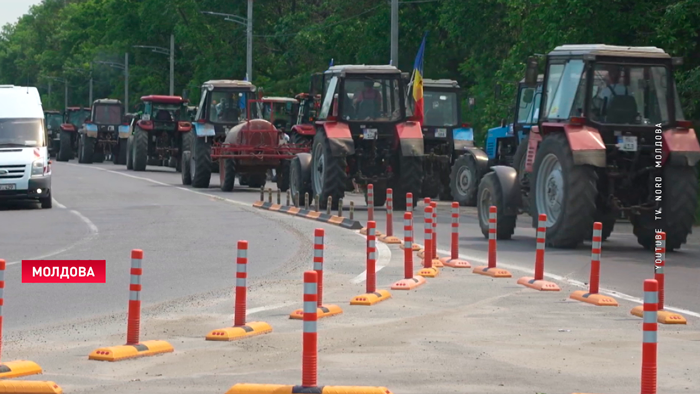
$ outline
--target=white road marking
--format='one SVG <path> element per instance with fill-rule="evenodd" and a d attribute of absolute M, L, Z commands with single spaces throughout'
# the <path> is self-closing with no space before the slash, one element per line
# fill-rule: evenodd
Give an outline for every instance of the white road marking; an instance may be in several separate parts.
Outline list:
<path fill-rule="evenodd" d="M 622 299 L 639 304 L 643 304 L 643 299 L 626 294 L 601 287 L 599 287 L 599 293 Z M 567 278 L 559 275 L 544 273 L 543 277 L 556 281 L 565 283 L 584 289 L 588 289 L 588 286 L 583 282 Z M 533 270 L 512 264 L 502 263 L 499 261 L 498 266 L 510 270 L 517 271 L 529 274 L 532 274 Z M 663 309 L 700 318 L 700 313 L 692 311 L 665 305 Z M 476 262 L 485 265 L 489 264 L 487 260 L 465 255 L 461 253 L 459 255 L 460 258 L 470 262 Z M 439 249 L 438 252 L 449 256 L 451 251 Z"/>
<path fill-rule="evenodd" d="M 287 302 L 285 303 L 274 304 L 270 305 L 264 306 L 248 309 L 246 310 L 246 314 L 247 316 L 253 314 L 265 311 L 277 309 L 293 304 L 292 302 Z"/>
<path fill-rule="evenodd" d="M 89 242 L 98 237 L 99 231 L 96 225 L 86 217 L 79 212 L 72 209 L 68 211 L 75 215 L 86 224 L 90 232 L 87 236 L 78 241 L 63 248 L 41 256 L 29 258 L 24 260 L 42 260 L 65 252 L 85 243 Z M 60 207 L 62 209 L 67 209 L 66 206 L 53 199 L 53 203 Z M 7 263 L 6 266 L 20 264 L 22 260 Z"/>
<path fill-rule="evenodd" d="M 376 241 L 378 256 L 376 263 L 375 269 L 375 273 L 386 267 L 390 263 L 392 255 L 390 248 L 385 244 L 381 242 Z M 351 280 L 350 282 L 354 284 L 358 284 L 363 282 L 366 280 L 367 270 L 364 270 L 363 272 Z M 359 233 L 359 230 L 353 232 L 366 240 L 366 236 Z"/>

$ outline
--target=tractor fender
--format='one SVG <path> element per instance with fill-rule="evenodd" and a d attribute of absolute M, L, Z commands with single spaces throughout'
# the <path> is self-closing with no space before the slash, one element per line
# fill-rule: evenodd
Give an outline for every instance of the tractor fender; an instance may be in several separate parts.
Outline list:
<path fill-rule="evenodd" d="M 502 126 L 489 129 L 487 133 L 485 151 L 489 159 L 495 159 L 497 154 L 497 141 L 500 139 L 512 136 L 512 124 L 508 125 Z"/>
<path fill-rule="evenodd" d="M 98 135 L 98 129 L 97 125 L 93 124 L 86 124 L 85 123 L 84 128 L 88 137 L 96 138 Z"/>
<path fill-rule="evenodd" d="M 355 145 L 348 125 L 344 123 L 334 122 L 324 122 L 323 126 L 325 133 L 330 145 L 331 152 L 334 157 L 338 157 L 352 155 L 355 153 Z"/>
<path fill-rule="evenodd" d="M 686 129 L 682 130 L 676 129 L 670 129 L 663 132 L 663 144 L 656 138 L 656 146 L 663 145 L 662 155 L 658 154 L 658 150 L 655 149 L 655 157 L 662 156 L 662 162 L 668 160 L 669 164 L 683 166 L 695 166 L 700 160 L 700 146 L 694 129 Z M 660 129 L 657 129 L 657 136 Z"/>
<path fill-rule="evenodd" d="M 469 147 L 464 150 L 461 154 L 471 156 L 476 166 L 477 175 L 477 179 L 481 179 L 489 170 L 489 161 L 488 157 L 485 152 L 481 149 L 476 147 Z"/>
<path fill-rule="evenodd" d="M 504 201 L 502 201 L 505 210 L 504 215 L 518 215 L 520 206 L 522 205 L 522 194 L 518 182 L 517 171 L 514 167 L 497 165 L 499 166 L 493 166 L 491 169 L 495 174 L 500 185 Z"/>
<path fill-rule="evenodd" d="M 299 153 L 295 155 L 299 158 L 300 166 L 301 164 L 302 175 L 302 179 L 308 179 L 306 178 L 310 176 L 311 171 L 312 155 L 309 153 Z"/>
<path fill-rule="evenodd" d="M 62 131 L 71 132 L 75 132 L 77 131 L 76 127 L 72 124 L 63 124 L 60 126 L 60 130 Z"/>
<path fill-rule="evenodd" d="M 131 127 L 127 125 L 119 125 L 118 128 L 119 138 L 125 139 L 129 137 L 131 134 Z"/>
<path fill-rule="evenodd" d="M 407 122 L 396 124 L 396 135 L 397 137 L 393 148 L 396 149 L 400 146 L 402 156 L 407 157 L 415 157 L 424 155 L 424 138 L 420 124 L 416 122 Z"/>
<path fill-rule="evenodd" d="M 296 125 L 292 126 L 291 131 L 296 133 L 300 135 L 310 136 L 314 136 L 316 131 L 313 125 L 307 124 L 299 124 L 301 125 Z"/>
<path fill-rule="evenodd" d="M 474 135 L 473 128 L 454 128 L 453 131 L 454 151 L 457 152 L 462 151 L 474 146 Z"/>
<path fill-rule="evenodd" d="M 606 167 L 606 148 L 599 131 L 594 128 L 586 126 L 580 126 L 568 124 L 563 126 L 573 157 L 574 165 L 591 165 L 597 167 Z"/>
<path fill-rule="evenodd" d="M 194 129 L 196 137 L 202 137 L 215 136 L 215 129 L 213 124 L 205 123 L 204 124 L 195 122 L 197 123 L 194 123 Z"/>

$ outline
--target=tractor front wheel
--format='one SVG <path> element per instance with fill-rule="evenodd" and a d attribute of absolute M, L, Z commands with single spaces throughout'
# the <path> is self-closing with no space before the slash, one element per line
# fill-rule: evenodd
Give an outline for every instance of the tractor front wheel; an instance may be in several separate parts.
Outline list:
<path fill-rule="evenodd" d="M 331 209 L 337 209 L 339 199 L 344 197 L 347 179 L 346 166 L 346 161 L 344 157 L 340 156 L 333 156 L 328 139 L 323 131 L 318 131 L 314 138 L 312 152 L 311 175 L 314 195 L 319 197 L 319 204 L 321 209 L 327 209 L 328 197 L 332 197 Z"/>
<path fill-rule="evenodd" d="M 89 137 L 85 134 L 81 134 L 81 139 L 80 146 L 81 144 L 80 152 L 80 156 L 82 160 L 79 161 L 80 163 L 91 164 L 93 161 L 94 154 L 96 142 L 94 137 Z"/>
<path fill-rule="evenodd" d="M 597 210 L 596 206 L 597 188 L 597 175 L 592 166 L 574 164 L 572 151 L 569 147 L 567 137 L 562 133 L 549 134 L 542 142 L 535 160 L 532 176 L 529 180 L 532 186 L 530 194 L 532 211 L 535 215 L 547 214 L 547 226 L 546 239 L 547 245 L 557 248 L 574 248 L 580 244 L 591 231 Z"/>
<path fill-rule="evenodd" d="M 192 186 L 196 188 L 208 188 L 210 183 L 212 168 L 211 146 L 211 142 L 201 137 L 195 137 L 193 144 L 193 154 L 190 162 L 192 175 Z"/>
<path fill-rule="evenodd" d="M 496 226 L 496 238 L 500 240 L 508 240 L 512 238 L 517 221 L 517 215 L 506 215 L 503 192 L 501 188 L 501 184 L 495 172 L 489 172 L 481 179 L 477 193 L 478 199 L 477 204 L 477 208 L 480 228 L 485 238 L 489 239 L 489 232 L 490 224 L 489 220 L 490 214 L 490 207 L 494 205 L 497 209 Z"/>
<path fill-rule="evenodd" d="M 398 159 L 399 165 L 399 182 L 396 188 L 396 193 L 393 197 L 394 205 L 392 208 L 399 211 L 405 211 L 407 207 L 406 193 L 412 193 L 412 207 L 416 207 L 419 199 L 424 177 L 422 158 L 414 156 L 405 156 L 399 151 L 399 155 Z"/>
<path fill-rule="evenodd" d="M 71 136 L 70 132 L 65 131 L 61 130 L 60 133 L 60 146 L 56 156 L 57 161 L 66 162 L 73 158 L 72 136 Z"/>
<path fill-rule="evenodd" d="M 231 192 L 234 188 L 236 176 L 236 168 L 235 164 L 234 159 L 219 159 L 224 162 L 223 174 L 220 174 L 221 182 L 220 187 L 222 191 Z"/>
<path fill-rule="evenodd" d="M 452 167 L 450 175 L 450 187 L 452 198 L 462 206 L 475 206 L 476 202 L 479 185 L 478 173 L 476 163 L 470 154 L 461 154 L 455 161 Z"/>
<path fill-rule="evenodd" d="M 145 171 L 147 166 L 148 158 L 148 141 L 149 137 L 148 132 L 136 126 L 134 134 L 133 147 L 133 169 L 136 171 Z"/>
<path fill-rule="evenodd" d="M 127 148 L 127 139 L 119 138 L 117 147 L 113 150 L 117 153 L 115 155 L 113 152 L 112 160 L 115 165 L 121 165 L 126 164 Z"/>
<path fill-rule="evenodd" d="M 133 134 L 128 137 L 126 145 L 127 152 L 126 159 L 126 164 L 127 170 L 133 170 L 133 141 L 134 137 Z"/>

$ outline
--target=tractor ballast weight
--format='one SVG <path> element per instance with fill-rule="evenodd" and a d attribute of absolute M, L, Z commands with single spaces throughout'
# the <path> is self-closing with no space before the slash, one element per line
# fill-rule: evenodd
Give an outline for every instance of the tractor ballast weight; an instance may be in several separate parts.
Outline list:
<path fill-rule="evenodd" d="M 312 163 L 310 167 L 313 196 L 318 197 L 320 208 L 326 208 L 330 196 L 332 208 L 337 208 L 339 200 L 344 197 L 346 191 L 353 191 L 356 185 L 366 190 L 366 184 L 373 184 L 375 192 L 374 205 L 384 205 L 386 198 L 386 188 L 394 189 L 394 209 L 405 209 L 407 191 L 413 193 L 415 206 L 420 195 L 423 178 L 422 162 L 424 150 L 423 136 L 419 123 L 409 120 L 405 110 L 405 85 L 400 70 L 392 66 L 376 65 L 343 65 L 331 67 L 324 72 L 321 104 L 311 151 Z M 303 190 L 303 185 L 294 185 L 292 190 Z M 308 174 L 302 174 L 297 180 L 306 178 Z"/>
<path fill-rule="evenodd" d="M 190 150 L 186 144 L 190 140 L 184 137 L 192 130 L 192 124 L 189 120 L 188 109 L 188 100 L 178 96 L 149 95 L 141 97 L 143 105 L 143 113 L 138 117 L 131 117 L 131 134 L 128 139 L 126 164 L 127 168 L 137 171 L 145 171 L 147 165 L 165 165 L 175 168 L 177 172 L 181 172 L 182 150 Z"/>
<path fill-rule="evenodd" d="M 93 102 L 89 119 L 85 121 L 79 130 L 78 155 L 79 163 L 103 162 L 109 155 L 115 164 L 126 164 L 127 148 L 127 140 L 131 133 L 129 125 L 126 121 L 124 108 L 120 100 L 113 99 L 98 99 Z"/>
<path fill-rule="evenodd" d="M 666 248 L 670 251 L 679 249 L 691 232 L 698 198 L 697 164 L 700 159 L 700 145 L 690 122 L 684 119 L 674 81 L 674 66 L 681 64 L 681 59 L 673 58 L 661 49 L 654 47 L 622 47 L 596 44 L 592 45 L 565 45 L 557 47 L 547 55 L 543 91 L 552 95 L 541 100 L 537 125 L 533 126 L 529 136 L 524 170 L 529 176 L 529 211 L 535 228 L 538 214 L 547 214 L 547 243 L 552 247 L 571 248 L 591 239 L 593 222 L 603 222 L 603 241 L 611 234 L 620 211 L 628 212 L 638 244 L 653 251 L 657 230 L 666 232 Z M 502 239 L 510 238 L 514 230 L 518 204 L 511 191 L 519 187 L 512 170 L 505 169 L 483 177 L 479 190 L 478 208 L 482 233 L 489 223 L 482 218 L 490 205 L 498 206 L 498 236 Z M 528 83 L 533 84 L 531 71 Z"/>

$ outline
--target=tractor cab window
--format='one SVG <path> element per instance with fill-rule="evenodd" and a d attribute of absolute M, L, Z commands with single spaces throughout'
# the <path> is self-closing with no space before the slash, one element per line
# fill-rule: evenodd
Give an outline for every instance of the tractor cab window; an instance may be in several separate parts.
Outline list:
<path fill-rule="evenodd" d="M 424 125 L 435 127 L 450 127 L 458 125 L 458 113 L 459 105 L 456 92 L 449 92 L 424 91 L 423 95 L 424 105 Z"/>
<path fill-rule="evenodd" d="M 113 125 L 116 124 L 120 124 L 122 120 L 122 110 L 121 106 L 117 105 L 99 105 L 94 108 L 94 119 L 93 119 L 96 124 L 109 124 Z"/>
<path fill-rule="evenodd" d="M 381 78 L 359 77 L 350 77 L 344 80 L 344 91 L 342 95 L 339 99 L 344 101 L 339 105 L 343 113 L 339 115 L 344 119 L 350 121 L 396 121 L 401 119 L 404 114 L 404 109 L 402 105 L 403 98 L 400 95 L 400 77 L 389 77 Z"/>
<path fill-rule="evenodd" d="M 48 128 L 55 130 L 59 129 L 62 122 L 62 116 L 59 114 L 51 114 L 47 115 L 47 121 L 46 123 Z"/>
<path fill-rule="evenodd" d="M 247 108 L 248 100 L 253 99 L 252 93 L 243 91 L 212 91 L 207 111 L 207 118 L 210 122 L 221 123 L 237 123 L 245 120 L 247 116 Z"/>
<path fill-rule="evenodd" d="M 517 117 L 516 123 L 527 125 L 535 124 L 537 122 L 541 96 L 541 90 L 524 86 L 521 88 L 518 100 Z"/>
<path fill-rule="evenodd" d="M 590 116 L 593 121 L 605 124 L 650 125 L 669 122 L 668 100 L 670 96 L 668 90 L 668 76 L 666 66 L 638 66 L 607 64 L 596 64 L 593 69 L 594 77 L 590 99 Z"/>
<path fill-rule="evenodd" d="M 562 72 L 552 98 L 551 105 L 547 114 L 547 119 L 560 120 L 565 120 L 570 118 L 577 91 L 580 89 L 582 76 L 583 76 L 584 65 L 583 60 L 575 59 L 567 62 Z"/>
<path fill-rule="evenodd" d="M 180 106 L 178 105 L 169 104 L 153 103 L 152 106 L 152 120 L 159 122 L 173 122 L 178 120 L 179 116 Z"/>
<path fill-rule="evenodd" d="M 68 119 L 68 123 L 78 126 L 81 126 L 84 122 L 90 115 L 90 112 L 80 110 L 82 111 L 75 111 L 69 112 Z"/>

